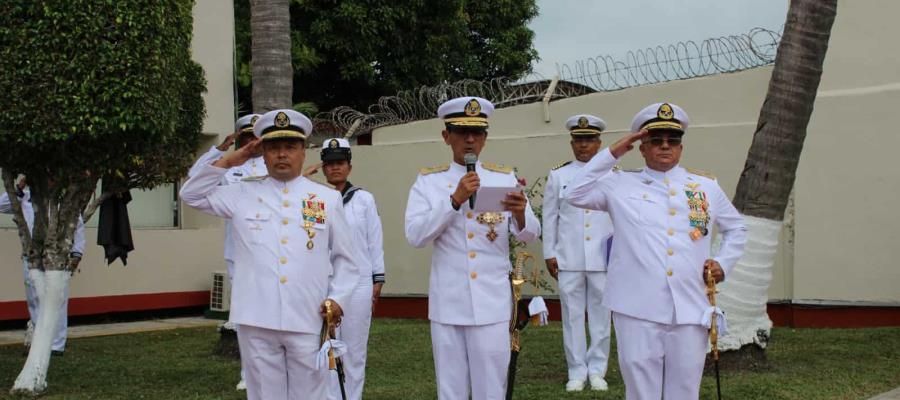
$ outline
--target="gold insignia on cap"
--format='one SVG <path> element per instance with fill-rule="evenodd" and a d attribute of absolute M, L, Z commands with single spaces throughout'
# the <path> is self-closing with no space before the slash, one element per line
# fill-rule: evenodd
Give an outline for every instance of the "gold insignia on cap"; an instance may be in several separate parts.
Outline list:
<path fill-rule="evenodd" d="M 250 125 L 253 126 L 259 118 L 258 114 L 257 116 L 253 116 L 250 121 Z"/>
<path fill-rule="evenodd" d="M 587 128 L 589 125 L 588 119 L 584 116 L 582 116 L 578 119 L 577 123 L 579 128 Z"/>
<path fill-rule="evenodd" d="M 329 141 L 329 148 L 337 148 L 339 147 L 339 143 L 337 139 L 333 139 Z"/>
<path fill-rule="evenodd" d="M 468 102 L 464 108 L 464 113 L 468 116 L 478 116 L 481 112 L 481 106 L 477 99 L 472 99 Z"/>
<path fill-rule="evenodd" d="M 657 114 L 658 118 L 665 120 L 669 120 L 674 118 L 674 111 L 671 106 L 667 103 L 663 103 L 659 108 Z"/>
<path fill-rule="evenodd" d="M 279 112 L 275 117 L 274 122 L 275 126 L 279 128 L 284 128 L 290 125 L 290 120 L 288 116 L 283 112 Z"/>

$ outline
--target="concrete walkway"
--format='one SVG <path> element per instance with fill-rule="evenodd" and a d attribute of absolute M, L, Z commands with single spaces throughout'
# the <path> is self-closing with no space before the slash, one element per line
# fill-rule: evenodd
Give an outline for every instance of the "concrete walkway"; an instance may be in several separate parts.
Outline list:
<path fill-rule="evenodd" d="M 874 397 L 868 400 L 900 400 L 900 387 L 897 388 L 891 391 Z"/>
<path fill-rule="evenodd" d="M 218 326 L 224 321 L 213 319 L 208 319 L 201 317 L 185 317 L 181 318 L 164 319 L 117 323 L 87 325 L 69 326 L 68 333 L 68 339 L 103 336 L 166 330 L 179 328 L 210 327 Z M 6 345 L 23 344 L 25 330 L 7 330 L 0 332 L 0 345 Z"/>

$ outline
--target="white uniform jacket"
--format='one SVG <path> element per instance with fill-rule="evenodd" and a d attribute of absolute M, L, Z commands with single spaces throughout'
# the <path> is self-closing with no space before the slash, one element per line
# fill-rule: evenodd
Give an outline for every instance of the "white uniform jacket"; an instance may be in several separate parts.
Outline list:
<path fill-rule="evenodd" d="M 544 259 L 556 258 L 561 271 L 606 271 L 609 251 L 609 242 L 613 234 L 613 225 L 607 212 L 592 211 L 576 207 L 561 199 L 562 195 L 577 171 L 586 164 L 576 160 L 550 171 L 544 191 L 542 214 L 543 252 Z"/>
<path fill-rule="evenodd" d="M 406 210 L 405 225 L 406 238 L 413 247 L 421 248 L 433 242 L 433 248 L 429 290 L 429 320 L 450 325 L 483 325 L 509 321 L 511 311 L 509 235 L 514 235 L 519 241 L 530 242 L 540 236 L 540 223 L 528 204 L 525 227 L 518 227 L 510 212 L 499 212 L 504 219 L 494 227 L 497 235 L 493 242 L 488 239 L 489 226 L 478 222 L 479 213 L 472 211 L 466 201 L 457 211 L 452 208 L 450 196 L 455 190 L 461 177 L 466 173 L 466 167 L 452 162 L 449 167 L 432 169 L 436 172 L 420 174 L 411 189 Z M 512 172 L 499 172 L 499 168 L 485 169 L 480 162 L 475 166 L 482 187 L 514 187 L 518 181 Z"/>
<path fill-rule="evenodd" d="M 723 237 L 720 252 L 714 259 L 720 264 L 727 275 L 741 256 L 746 239 L 746 229 L 743 219 L 714 179 L 691 173 L 678 165 L 665 173 L 645 168 L 639 171 L 610 171 L 616 162 L 608 148 L 599 153 L 577 173 L 562 196 L 576 206 L 609 212 L 616 230 L 616 236 L 613 241 L 604 304 L 613 311 L 633 317 L 664 324 L 701 324 L 703 311 L 709 307 L 703 277 L 703 264 L 710 254 L 711 231 L 715 225 Z M 703 192 L 708 202 L 709 234 L 695 241 L 689 235 L 693 229 L 689 220 L 688 192 Z"/>
<path fill-rule="evenodd" d="M 26 186 L 19 198 L 24 218 L 30 233 L 33 229 L 34 217 L 34 209 L 30 199 L 30 192 Z M 82 217 L 79 216 L 73 239 L 73 245 L 69 253 L 76 253 L 80 257 L 84 254 L 85 244 L 84 223 Z M 7 192 L 4 191 L 0 196 L 0 213 L 9 214 L 13 214 L 12 205 Z"/>
<path fill-rule="evenodd" d="M 336 191 L 302 177 L 286 182 L 265 178 L 224 186 L 218 185 L 228 170 L 207 164 L 184 184 L 180 194 L 185 203 L 206 213 L 232 219 L 235 271 L 233 282 L 231 322 L 270 329 L 315 334 L 320 334 L 322 323 L 318 310 L 325 298 L 333 298 L 340 306 L 347 306 L 359 278 L 359 254 L 353 242 L 353 235 L 346 221 L 340 194 Z M 304 228 L 303 213 L 308 203 L 311 208 L 323 207 L 324 217 L 316 220 L 310 231 L 315 234 L 312 239 Z M 312 249 L 307 245 L 311 239 Z"/>
<path fill-rule="evenodd" d="M 265 166 L 263 157 L 257 157 L 247 161 L 244 165 L 236 167 L 230 168 L 222 179 L 220 184 L 225 185 L 234 184 L 242 181 L 243 179 L 248 178 L 267 175 L 267 171 Z M 218 150 L 217 146 L 212 146 L 209 151 L 200 156 L 188 173 L 188 178 L 192 177 L 198 173 L 202 167 L 211 163 L 225 155 L 225 151 Z M 228 261 L 233 261 L 234 246 L 232 243 L 232 229 L 230 220 L 226 220 L 225 225 L 225 239 L 223 244 L 224 252 L 224 259 Z"/>
<path fill-rule="evenodd" d="M 385 275 L 382 226 L 375 201 L 371 193 L 358 188 L 353 194 L 351 200 L 344 205 L 348 222 L 355 233 L 355 240 L 363 256 L 360 265 L 360 283 L 367 283 L 384 282 Z"/>

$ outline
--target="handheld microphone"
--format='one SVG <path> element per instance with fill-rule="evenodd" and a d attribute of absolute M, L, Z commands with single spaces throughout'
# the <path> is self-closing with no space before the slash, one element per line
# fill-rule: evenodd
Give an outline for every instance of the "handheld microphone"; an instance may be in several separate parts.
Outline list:
<path fill-rule="evenodd" d="M 477 156 L 473 153 L 466 153 L 464 156 L 464 160 L 466 167 L 467 172 L 473 172 L 476 170 Z M 473 193 L 469 199 L 469 203 L 470 209 L 474 209 L 475 199 L 475 194 Z"/>

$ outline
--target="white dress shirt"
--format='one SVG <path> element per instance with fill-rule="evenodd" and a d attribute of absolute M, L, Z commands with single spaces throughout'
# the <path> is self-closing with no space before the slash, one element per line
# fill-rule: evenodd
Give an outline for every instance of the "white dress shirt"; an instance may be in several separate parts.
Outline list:
<path fill-rule="evenodd" d="M 577 171 L 586 164 L 576 160 L 550 171 L 544 191 L 542 214 L 543 250 L 544 259 L 556 258 L 560 271 L 606 271 L 609 251 L 609 242 L 613 234 L 613 225 L 607 212 L 589 210 L 576 207 L 563 200 L 562 195 Z"/>
<path fill-rule="evenodd" d="M 610 171 L 617 161 L 607 148 L 599 153 L 577 173 L 562 196 L 575 206 L 608 211 L 616 230 L 616 236 L 613 240 L 604 305 L 616 312 L 662 324 L 700 324 L 704 310 L 709 307 L 703 275 L 703 262 L 709 258 L 712 227 L 716 226 L 723 237 L 720 252 L 714 259 L 720 264 L 727 275 L 741 256 L 746 239 L 746 229 L 743 219 L 714 179 L 691 173 L 678 165 L 665 173 L 645 168 L 639 171 Z M 688 218 L 689 211 L 687 190 L 704 192 L 708 200 L 709 226 L 710 234 L 695 241 L 689 235 L 693 229 Z"/>
<path fill-rule="evenodd" d="M 382 225 L 375 201 L 371 193 L 361 189 L 357 189 L 350 200 L 344 206 L 348 222 L 354 232 L 356 242 L 363 255 L 363 259 L 360 263 L 360 283 L 384 283 L 385 274 Z"/>
<path fill-rule="evenodd" d="M 218 185 L 228 170 L 205 164 L 181 189 L 182 200 L 190 206 L 213 215 L 232 219 L 235 269 L 231 321 L 268 329 L 315 334 L 320 332 L 322 321 L 318 311 L 325 298 L 331 298 L 342 306 L 346 306 L 359 279 L 360 254 L 353 241 L 353 233 L 346 221 L 340 193 L 300 176 L 286 183 L 269 177 L 225 186 Z M 312 239 L 304 228 L 303 214 L 305 200 L 324 205 L 325 219 L 317 222 L 309 229 L 315 234 Z"/>
<path fill-rule="evenodd" d="M 479 213 L 471 210 L 466 202 L 457 210 L 453 210 L 450 197 L 467 169 L 463 165 L 452 163 L 446 170 L 419 175 L 410 192 L 406 211 L 405 228 L 406 238 L 411 245 L 418 248 L 433 244 L 432 261 L 429 290 L 429 320 L 450 325 L 486 325 L 510 320 L 511 311 L 509 235 L 514 235 L 519 241 L 530 242 L 540 236 L 540 224 L 528 203 L 526 210 L 525 227 L 519 227 L 510 212 L 500 211 L 504 221 L 495 225 L 496 238 L 492 241 L 488 239 L 489 226 L 478 222 Z M 484 168 L 480 162 L 475 166 L 482 187 L 516 187 L 517 180 L 513 173 L 497 172 Z"/>

